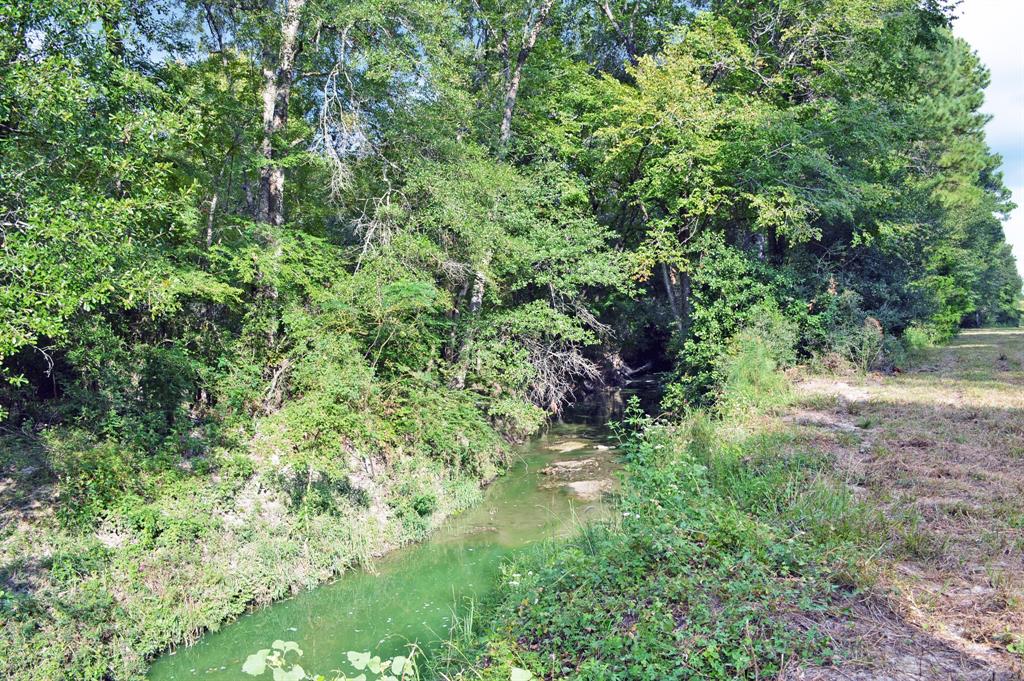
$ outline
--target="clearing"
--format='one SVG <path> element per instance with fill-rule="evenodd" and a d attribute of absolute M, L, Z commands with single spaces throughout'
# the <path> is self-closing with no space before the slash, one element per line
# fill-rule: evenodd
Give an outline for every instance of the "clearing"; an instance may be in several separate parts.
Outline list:
<path fill-rule="evenodd" d="M 925 352 L 908 372 L 885 376 L 839 377 L 808 376 L 797 382 L 798 399 L 786 418 L 816 445 L 834 455 L 838 474 L 860 499 L 883 512 L 890 534 L 883 556 L 868 569 L 869 595 L 850 604 L 850 619 L 824 625 L 839 647 L 854 651 L 853 658 L 838 667 L 794 669 L 791 679 L 1024 679 L 1024 329 L 985 329 L 964 331 L 949 344 Z"/>

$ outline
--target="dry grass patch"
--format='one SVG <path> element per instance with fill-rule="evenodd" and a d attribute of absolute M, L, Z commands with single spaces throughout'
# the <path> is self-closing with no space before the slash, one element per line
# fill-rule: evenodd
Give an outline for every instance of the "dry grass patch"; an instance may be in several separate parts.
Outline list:
<path fill-rule="evenodd" d="M 929 681 L 937 679 L 964 681 L 1010 681 L 1017 678 L 1011 670 L 993 670 L 992 666 L 912 625 L 882 597 L 870 595 L 860 599 L 851 598 L 843 617 L 818 617 L 801 624 L 806 628 L 813 628 L 829 637 L 837 649 L 841 650 L 844 660 L 841 664 L 816 665 L 794 664 L 781 675 L 780 681 Z"/>
<path fill-rule="evenodd" d="M 864 498 L 881 508 L 890 522 L 888 553 L 876 591 L 889 597 L 892 611 L 920 630 L 907 635 L 919 644 L 923 635 L 935 645 L 916 656 L 922 660 L 921 676 L 910 676 L 909 659 L 898 663 L 909 651 L 885 645 L 879 663 L 893 675 L 847 678 L 974 678 L 966 665 L 956 674 L 928 675 L 931 656 L 948 664 L 948 656 L 935 652 L 947 647 L 960 657 L 1013 679 L 1024 673 L 1024 330 L 978 330 L 965 332 L 948 345 L 929 351 L 910 372 L 888 376 L 843 377 L 811 376 L 798 383 L 799 402 L 787 418 L 817 445 L 835 457 L 839 474 Z M 845 640 L 852 646 L 867 634 L 854 626 Z"/>

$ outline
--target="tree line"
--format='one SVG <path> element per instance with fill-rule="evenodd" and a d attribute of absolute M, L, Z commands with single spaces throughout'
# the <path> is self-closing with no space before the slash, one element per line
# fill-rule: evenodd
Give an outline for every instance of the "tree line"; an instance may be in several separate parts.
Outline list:
<path fill-rule="evenodd" d="M 699 1 L 661 0 L 95 0 L 6 3 L 0 13 L 0 350 L 4 415 L 10 425 L 73 424 L 95 439 L 130 443 L 141 452 L 191 456 L 236 425 L 249 436 L 271 427 L 296 467 L 336 468 L 342 443 L 402 439 L 384 426 L 415 412 L 417 434 L 455 418 L 513 439 L 525 437 L 582 391 L 642 364 L 670 372 L 667 410 L 713 398 L 722 351 L 739 328 L 782 319 L 803 356 L 877 364 L 900 343 L 941 340 L 967 324 L 1017 323 L 1021 281 L 1000 223 L 1013 205 L 984 136 L 981 106 L 988 73 L 967 44 L 950 34 L 951 11 L 934 0 Z"/>

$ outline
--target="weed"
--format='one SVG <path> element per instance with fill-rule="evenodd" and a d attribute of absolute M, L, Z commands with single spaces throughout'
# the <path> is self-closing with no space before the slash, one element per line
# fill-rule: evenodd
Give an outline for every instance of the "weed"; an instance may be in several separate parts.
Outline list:
<path fill-rule="evenodd" d="M 823 454 L 800 448 L 793 433 L 767 428 L 757 415 L 780 404 L 786 393 L 773 382 L 753 378 L 771 365 L 740 356 L 749 350 L 739 349 L 737 370 L 729 374 L 737 386 L 757 386 L 714 412 L 694 411 L 677 426 L 626 415 L 634 430 L 623 436 L 622 448 L 628 460 L 628 475 L 617 523 L 586 527 L 571 541 L 514 562 L 516 579 L 506 581 L 477 642 L 477 664 L 447 670 L 450 678 L 491 678 L 487 670 L 521 664 L 549 677 L 585 679 L 656 678 L 760 678 L 780 673 L 787 659 L 828 659 L 832 653 L 825 637 L 792 626 L 791 616 L 829 610 L 835 588 L 834 575 L 856 573 L 862 556 L 879 550 L 877 534 L 881 518 L 825 475 L 831 463 Z M 460 632 L 460 647 L 466 651 L 465 632 Z M 767 399 L 756 395 L 757 390 L 768 390 Z"/>

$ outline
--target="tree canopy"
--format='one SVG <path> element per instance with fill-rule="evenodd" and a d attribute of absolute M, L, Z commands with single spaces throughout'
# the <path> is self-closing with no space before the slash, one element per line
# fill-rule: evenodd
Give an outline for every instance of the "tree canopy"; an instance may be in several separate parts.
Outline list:
<path fill-rule="evenodd" d="M 825 0 L 813 3 L 505 2 L 274 0 L 249 5 L 231 0 L 52 2 L 6 4 L 0 48 L 0 154 L 3 212 L 0 307 L 5 413 L 15 420 L 57 411 L 159 440 L 198 421 L 271 416 L 296 394 L 330 389 L 298 380 L 298 365 L 346 359 L 375 392 L 412 380 L 467 394 L 492 424 L 519 438 L 562 407 L 581 383 L 597 381 L 611 353 L 673 367 L 690 401 L 710 390 L 715 355 L 741 324 L 771 308 L 800 324 L 802 353 L 818 352 L 870 316 L 893 338 L 912 326 L 941 339 L 962 324 L 1016 322 L 1020 282 L 1000 224 L 1012 205 L 984 136 L 981 103 L 988 75 L 966 43 L 951 36 L 947 11 L 915 0 Z M 316 359 L 325 335 L 348 349 Z"/>

